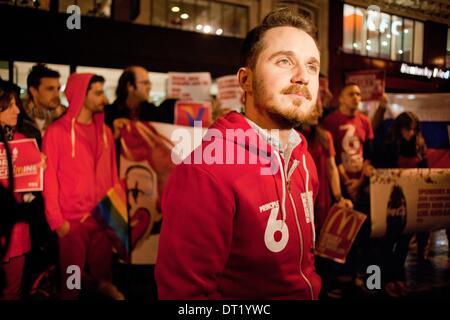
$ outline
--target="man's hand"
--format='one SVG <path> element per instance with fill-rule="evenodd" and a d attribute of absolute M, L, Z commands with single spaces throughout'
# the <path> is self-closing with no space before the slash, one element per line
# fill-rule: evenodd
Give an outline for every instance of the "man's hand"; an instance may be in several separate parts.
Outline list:
<path fill-rule="evenodd" d="M 383 93 L 383 95 L 380 100 L 379 107 L 385 110 L 387 107 L 388 101 L 386 93 Z"/>
<path fill-rule="evenodd" d="M 345 207 L 351 209 L 353 209 L 353 204 L 351 200 L 343 198 L 342 196 L 339 201 L 337 203 L 338 206 Z"/>
<path fill-rule="evenodd" d="M 362 184 L 362 180 L 360 179 L 349 179 L 349 180 L 346 184 L 347 191 L 349 194 L 352 200 L 355 201 L 358 199 L 360 191 L 360 188 Z"/>
<path fill-rule="evenodd" d="M 365 177 L 370 177 L 372 175 L 374 168 L 372 165 L 368 164 L 364 164 L 363 167 L 362 172 Z"/>
<path fill-rule="evenodd" d="M 130 120 L 125 118 L 117 118 L 119 119 L 115 119 L 113 123 L 114 133 L 114 139 L 118 139 L 120 137 L 120 133 L 123 126 L 128 125 L 130 122 Z"/>
<path fill-rule="evenodd" d="M 57 233 L 59 237 L 63 237 L 67 235 L 69 233 L 70 229 L 70 224 L 66 219 L 63 224 L 58 228 L 56 229 L 56 233 Z"/>

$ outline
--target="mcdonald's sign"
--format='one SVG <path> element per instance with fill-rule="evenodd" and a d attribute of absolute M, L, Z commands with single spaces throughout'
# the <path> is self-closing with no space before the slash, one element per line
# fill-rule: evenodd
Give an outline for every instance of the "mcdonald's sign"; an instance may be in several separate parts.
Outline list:
<path fill-rule="evenodd" d="M 322 228 L 317 246 L 316 247 L 316 255 L 333 260 L 340 263 L 344 263 L 358 232 L 367 217 L 364 214 L 350 209 L 334 205 L 330 210 Z"/>

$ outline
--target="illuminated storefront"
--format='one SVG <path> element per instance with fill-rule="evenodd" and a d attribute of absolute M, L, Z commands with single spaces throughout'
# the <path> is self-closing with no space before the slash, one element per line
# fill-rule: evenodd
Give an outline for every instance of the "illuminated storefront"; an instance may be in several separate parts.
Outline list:
<path fill-rule="evenodd" d="M 448 53 L 447 37 L 448 25 L 443 23 L 427 20 L 421 20 L 415 16 L 403 16 L 401 11 L 383 9 L 372 5 L 364 6 L 365 1 L 352 1 L 348 3 L 341 1 L 330 1 L 330 30 L 329 35 L 330 61 L 328 74 L 332 91 L 336 94 L 344 83 L 346 73 L 353 71 L 366 70 L 384 70 L 386 74 L 386 92 L 418 92 L 428 93 L 449 91 L 450 73 L 446 64 Z M 331 12 L 342 12 L 331 16 Z"/>

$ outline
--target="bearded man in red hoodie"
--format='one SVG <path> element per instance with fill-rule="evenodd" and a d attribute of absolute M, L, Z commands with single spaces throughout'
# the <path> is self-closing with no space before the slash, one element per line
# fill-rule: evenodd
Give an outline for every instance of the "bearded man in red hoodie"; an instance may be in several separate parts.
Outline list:
<path fill-rule="evenodd" d="M 118 180 L 114 142 L 111 131 L 104 123 L 104 107 L 107 102 L 103 89 L 104 77 L 92 74 L 72 74 L 68 79 L 65 93 L 70 105 L 66 114 L 48 127 L 43 140 L 43 151 L 47 156 L 47 166 L 44 176 L 44 196 L 46 217 L 51 229 L 57 232 L 59 240 L 59 252 L 62 281 L 61 299 L 78 299 L 81 288 L 74 279 L 70 278 L 78 267 L 81 272 L 80 278 L 89 279 L 100 291 L 118 299 L 124 298 L 112 284 L 112 244 L 106 233 L 90 214 L 92 210 Z M 85 264 L 89 266 L 89 277 L 84 272 Z"/>
<path fill-rule="evenodd" d="M 209 128 L 200 145 L 183 163 L 175 167 L 167 183 L 162 200 L 163 220 L 156 266 L 156 276 L 159 298 L 164 299 L 318 299 L 321 281 L 315 270 L 313 250 L 315 242 L 313 204 L 318 188 L 317 174 L 312 158 L 308 152 L 306 139 L 293 129 L 313 114 L 319 86 L 320 55 L 310 22 L 289 9 L 280 9 L 269 14 L 258 27 L 248 33 L 241 50 L 241 66 L 237 75 L 245 96 L 245 115 L 232 112 L 221 118 Z"/>

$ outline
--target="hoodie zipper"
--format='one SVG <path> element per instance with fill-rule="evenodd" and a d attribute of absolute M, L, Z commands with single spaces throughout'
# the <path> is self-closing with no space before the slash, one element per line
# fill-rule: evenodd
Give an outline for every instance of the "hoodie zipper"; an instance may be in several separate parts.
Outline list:
<path fill-rule="evenodd" d="M 299 163 L 296 159 L 290 169 L 286 178 L 286 182 L 288 190 L 289 195 L 293 209 L 298 232 L 300 237 L 300 255 L 299 268 L 300 274 L 307 284 L 309 288 L 312 300 L 314 300 L 314 292 L 312 288 L 312 284 L 305 275 L 302 270 L 302 265 L 304 248 L 303 243 L 303 238 L 300 226 L 298 219 L 298 215 L 295 204 L 291 192 L 290 180 L 291 176 L 297 167 Z M 281 174 L 283 175 L 285 174 L 283 164 L 280 155 L 275 151 L 277 155 L 280 162 L 281 170 Z"/>

